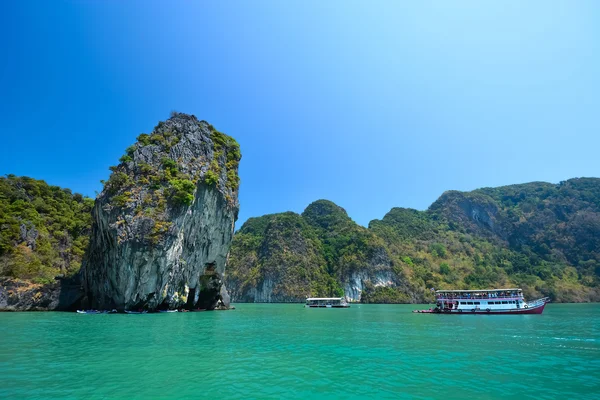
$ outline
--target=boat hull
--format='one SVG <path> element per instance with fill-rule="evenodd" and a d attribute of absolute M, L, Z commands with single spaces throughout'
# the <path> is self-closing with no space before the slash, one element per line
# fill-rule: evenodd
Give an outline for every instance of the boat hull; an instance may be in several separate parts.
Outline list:
<path fill-rule="evenodd" d="M 324 305 L 305 305 L 306 308 L 348 308 L 351 306 L 347 305 L 328 305 L 330 306 Z"/>
<path fill-rule="evenodd" d="M 506 315 L 529 314 L 542 314 L 547 303 L 545 303 L 535 307 L 525 308 L 506 310 L 492 310 L 488 311 L 484 309 L 470 310 L 449 310 L 445 311 L 423 310 L 418 310 L 412 311 L 417 313 L 438 314 L 470 315 L 482 314 L 485 315 Z"/>

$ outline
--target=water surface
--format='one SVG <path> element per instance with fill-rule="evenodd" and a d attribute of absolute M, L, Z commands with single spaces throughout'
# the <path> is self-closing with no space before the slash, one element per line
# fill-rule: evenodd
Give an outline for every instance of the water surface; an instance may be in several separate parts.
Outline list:
<path fill-rule="evenodd" d="M 270 305 L 240 304 L 235 311 L 216 312 L 132 315 L 81 315 L 73 313 L 0 313 L 0 398 L 180 398 L 315 398 L 334 399 L 338 398 L 493 399 L 552 399 L 559 398 L 600 399 L 600 304 L 573 305 L 549 304 L 543 315 L 497 316 L 411 314 L 411 305 L 355 305 L 348 309 L 305 309 L 300 305 Z"/>

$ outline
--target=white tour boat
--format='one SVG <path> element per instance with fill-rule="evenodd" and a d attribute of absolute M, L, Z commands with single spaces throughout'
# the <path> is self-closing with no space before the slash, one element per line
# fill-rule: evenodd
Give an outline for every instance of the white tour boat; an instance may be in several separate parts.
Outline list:
<path fill-rule="evenodd" d="M 343 297 L 338 298 L 307 298 L 305 306 L 307 308 L 349 308 L 350 306 Z"/>
<path fill-rule="evenodd" d="M 436 290 L 436 297 L 437 300 L 436 307 L 428 310 L 416 310 L 412 312 L 425 313 L 473 314 L 542 314 L 545 306 L 549 301 L 548 297 L 541 298 L 534 301 L 528 302 L 524 299 L 522 290 L 518 288 L 512 288 L 509 289 L 467 290 Z"/>

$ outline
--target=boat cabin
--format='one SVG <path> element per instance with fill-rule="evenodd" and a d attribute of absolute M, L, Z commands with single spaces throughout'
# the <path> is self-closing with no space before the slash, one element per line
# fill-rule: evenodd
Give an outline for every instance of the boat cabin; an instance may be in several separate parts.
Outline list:
<path fill-rule="evenodd" d="M 500 311 L 517 310 L 526 307 L 527 303 L 524 301 L 522 290 L 517 288 L 509 288 L 511 289 L 463 290 L 440 290 L 436 291 L 437 307 L 441 312 L 474 312 L 485 311 L 489 312 Z"/>
<path fill-rule="evenodd" d="M 307 298 L 306 301 L 305 307 L 310 308 L 348 308 L 349 306 L 344 297 L 339 298 Z"/>

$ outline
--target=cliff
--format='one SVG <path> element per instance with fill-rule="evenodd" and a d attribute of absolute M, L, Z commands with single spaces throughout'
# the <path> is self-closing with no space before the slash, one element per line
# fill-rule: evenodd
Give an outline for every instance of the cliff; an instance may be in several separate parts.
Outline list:
<path fill-rule="evenodd" d="M 210 309 L 220 306 L 227 307 L 229 301 L 222 279 L 239 208 L 237 197 L 239 181 L 237 170 L 241 156 L 238 143 L 231 138 L 215 130 L 212 126 L 189 115 L 174 113 L 171 118 L 158 124 L 150 134 L 141 134 L 134 145 L 128 148 L 119 165 L 111 168 L 112 174 L 99 195 L 92 211 L 93 221 L 89 248 L 83 266 L 83 282 L 87 295 L 86 303 L 91 307 L 101 309 L 172 309 L 180 307 Z"/>

